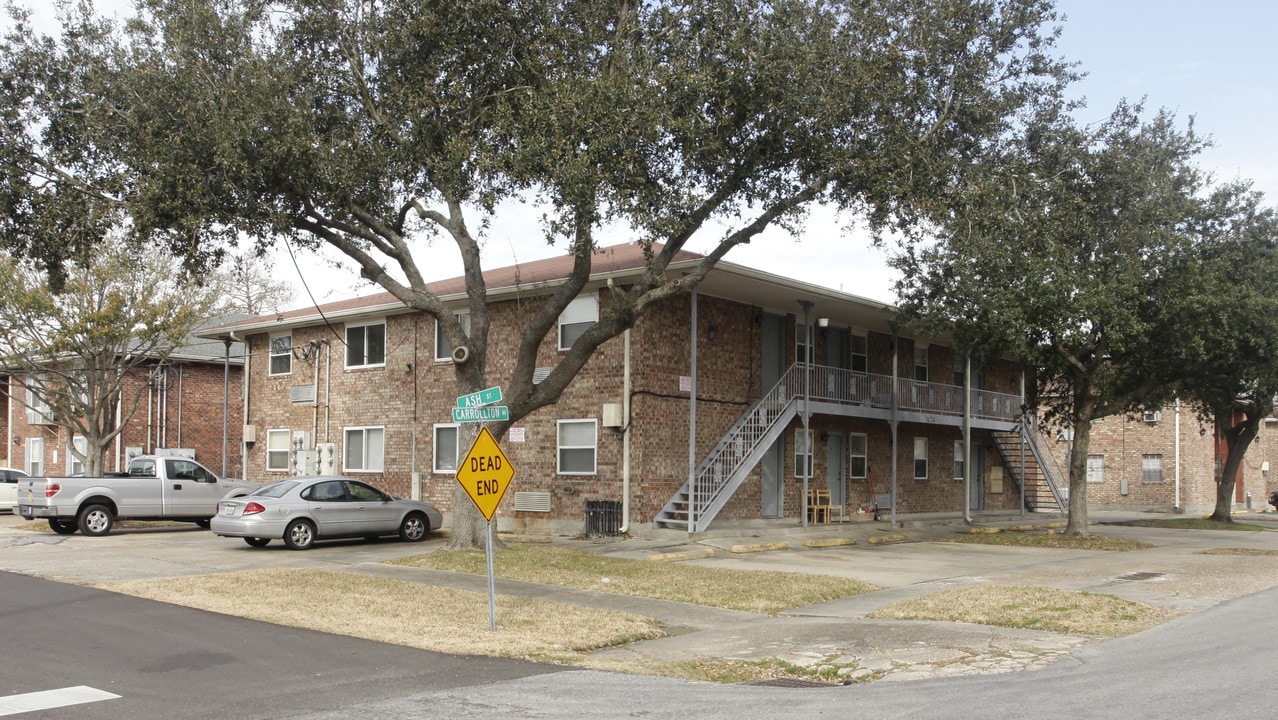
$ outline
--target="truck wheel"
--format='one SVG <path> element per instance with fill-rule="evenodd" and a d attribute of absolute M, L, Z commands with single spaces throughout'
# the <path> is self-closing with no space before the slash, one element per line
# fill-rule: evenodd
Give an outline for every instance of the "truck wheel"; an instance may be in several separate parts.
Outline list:
<path fill-rule="evenodd" d="M 243 539 L 249 546 L 256 547 L 264 547 L 270 542 L 270 538 L 249 538 L 247 537 Z"/>
<path fill-rule="evenodd" d="M 287 547 L 293 550 L 306 550 L 312 545 L 315 539 L 315 528 L 306 520 L 295 520 L 286 527 L 283 539 Z"/>
<path fill-rule="evenodd" d="M 102 536 L 109 533 L 114 523 L 114 515 L 108 507 L 100 505 L 90 505 L 81 510 L 77 519 L 77 524 L 80 532 L 87 536 Z"/>
<path fill-rule="evenodd" d="M 429 521 L 423 514 L 414 512 L 404 518 L 399 529 L 399 537 L 406 542 L 415 542 L 423 540 L 430 530 Z"/>
<path fill-rule="evenodd" d="M 56 519 L 49 519 L 48 523 L 50 527 L 55 533 L 63 535 L 69 535 L 74 533 L 78 529 L 75 521 Z"/>

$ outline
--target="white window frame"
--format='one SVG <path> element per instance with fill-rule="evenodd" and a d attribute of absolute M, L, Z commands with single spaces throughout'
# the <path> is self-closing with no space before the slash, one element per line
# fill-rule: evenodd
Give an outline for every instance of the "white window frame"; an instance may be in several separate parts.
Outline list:
<path fill-rule="evenodd" d="M 282 376 L 291 374 L 291 362 L 293 358 L 292 347 L 292 334 L 287 334 L 269 336 L 268 342 L 268 351 L 269 355 L 268 366 L 268 376 Z M 279 370 L 275 369 L 277 361 L 282 359 L 287 369 Z M 287 347 L 280 346 L 276 343 L 287 340 Z"/>
<path fill-rule="evenodd" d="M 26 439 L 24 470 L 32 477 L 39 477 L 45 475 L 44 444 L 44 437 L 32 437 Z"/>
<path fill-rule="evenodd" d="M 387 352 L 387 329 L 385 320 L 353 324 L 346 324 L 344 335 L 347 344 L 345 356 L 345 369 L 359 369 L 379 367 L 385 367 L 385 360 Z M 382 335 L 381 360 L 377 362 L 369 362 L 369 334 L 367 329 L 372 327 L 382 327 Z M 352 353 L 355 349 L 351 336 L 351 332 L 357 329 L 363 329 L 360 353 L 361 362 L 352 362 Z"/>
<path fill-rule="evenodd" d="M 74 435 L 67 450 L 67 465 L 68 475 L 74 476 L 78 474 L 83 474 L 87 472 L 86 467 L 84 462 L 78 459 L 72 451 L 72 445 L 87 457 L 87 437 L 80 435 Z"/>
<path fill-rule="evenodd" d="M 916 344 L 914 348 L 914 373 L 913 378 L 915 382 L 924 383 L 929 382 L 929 348 L 927 344 Z"/>
<path fill-rule="evenodd" d="M 598 464 L 598 420 L 591 418 L 557 420 L 557 451 L 556 455 L 557 467 L 557 475 L 596 475 Z M 569 425 L 587 425 L 591 426 L 594 439 L 590 445 L 565 445 L 564 440 L 564 426 Z M 582 451 L 589 450 L 591 454 L 590 470 L 564 470 L 564 451 Z"/>
<path fill-rule="evenodd" d="M 52 420 L 51 408 L 43 394 L 46 384 L 45 373 L 38 373 L 29 376 L 27 380 L 26 394 L 26 403 L 28 424 L 51 424 Z"/>
<path fill-rule="evenodd" d="M 343 448 L 342 457 L 343 471 L 347 473 L 362 472 L 383 472 L 385 465 L 385 426 L 352 426 L 343 428 Z M 357 441 L 359 445 L 361 464 L 353 467 L 349 462 L 351 458 L 351 450 Z M 370 440 L 374 437 L 380 438 L 380 442 L 371 445 Z M 352 436 L 358 435 L 357 439 Z"/>
<path fill-rule="evenodd" d="M 291 468 L 292 432 L 288 429 L 266 429 L 265 468 L 266 472 L 288 472 Z M 282 454 L 282 462 L 279 462 Z"/>
<path fill-rule="evenodd" d="M 1152 484 L 1163 483 L 1165 480 L 1163 459 L 1163 455 L 1158 453 L 1142 454 L 1142 482 Z"/>
<path fill-rule="evenodd" d="M 576 298 L 567 305 L 561 313 L 558 320 L 558 350 L 563 351 L 570 349 L 573 343 L 599 319 L 599 305 L 597 295 L 583 295 Z"/>
<path fill-rule="evenodd" d="M 794 437 L 794 469 L 796 478 L 812 477 L 813 459 L 813 445 L 814 429 L 808 428 L 805 434 L 803 427 L 795 428 Z M 803 465 L 806 460 L 806 475 Z"/>
<path fill-rule="evenodd" d="M 803 322 L 802 318 L 796 317 L 796 326 L 795 358 L 797 363 L 806 363 L 811 364 L 814 359 L 814 349 L 807 344 L 808 334 L 808 326 Z M 815 330 L 813 333 L 813 340 L 815 345 Z"/>
<path fill-rule="evenodd" d="M 434 424 L 433 429 L 433 472 L 440 474 L 455 474 L 462 459 L 460 452 L 460 424 Z M 452 462 L 451 466 L 446 463 L 447 458 L 441 456 L 447 453 L 441 453 L 441 448 L 451 449 L 452 455 Z M 441 437 L 441 431 L 451 431 L 451 442 L 446 438 Z"/>
<path fill-rule="evenodd" d="M 954 440 L 954 479 L 958 481 L 964 480 L 964 445 L 962 440 Z"/>
<path fill-rule="evenodd" d="M 453 348 L 449 343 L 442 330 L 442 324 L 437 319 L 435 323 L 435 345 L 434 358 L 436 362 L 452 362 L 452 354 Z M 470 328 L 470 313 L 468 311 L 464 312 L 453 313 L 455 317 L 462 326 L 465 333 L 469 338 Z"/>
<path fill-rule="evenodd" d="M 1089 454 L 1086 463 L 1086 481 L 1090 483 L 1095 483 L 1104 482 L 1105 455 L 1101 454 Z"/>
<path fill-rule="evenodd" d="M 868 435 L 864 433 L 849 433 L 849 479 L 863 481 L 867 479 L 869 471 L 868 466 Z M 860 438 L 861 453 L 856 452 L 856 438 Z M 857 460 L 860 460 L 860 474 L 858 474 Z"/>
<path fill-rule="evenodd" d="M 849 337 L 849 356 L 850 368 L 854 373 L 865 374 L 868 372 L 868 335 L 855 333 L 851 333 Z"/>
<path fill-rule="evenodd" d="M 928 477 L 928 438 L 924 436 L 916 436 L 913 440 L 913 453 L 914 465 L 913 472 L 915 480 L 926 480 Z"/>

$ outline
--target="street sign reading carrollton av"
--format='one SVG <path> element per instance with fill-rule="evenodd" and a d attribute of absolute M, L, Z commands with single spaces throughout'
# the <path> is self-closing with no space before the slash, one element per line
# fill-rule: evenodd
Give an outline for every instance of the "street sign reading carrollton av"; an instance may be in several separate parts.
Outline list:
<path fill-rule="evenodd" d="M 457 480 L 489 523 L 515 475 L 515 470 L 506 457 L 487 428 L 483 427 L 457 471 Z"/>
<path fill-rule="evenodd" d="M 496 422 L 509 420 L 509 410 L 507 406 L 485 406 L 479 407 L 452 408 L 452 415 L 454 423 L 473 422 Z"/>

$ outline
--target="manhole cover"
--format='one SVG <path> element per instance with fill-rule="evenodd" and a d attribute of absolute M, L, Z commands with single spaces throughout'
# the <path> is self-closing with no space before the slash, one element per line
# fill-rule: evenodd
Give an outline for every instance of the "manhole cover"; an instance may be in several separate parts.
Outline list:
<path fill-rule="evenodd" d="M 1119 577 L 1118 580 L 1133 581 L 1142 581 L 1164 577 L 1164 573 L 1154 572 L 1134 572 Z"/>

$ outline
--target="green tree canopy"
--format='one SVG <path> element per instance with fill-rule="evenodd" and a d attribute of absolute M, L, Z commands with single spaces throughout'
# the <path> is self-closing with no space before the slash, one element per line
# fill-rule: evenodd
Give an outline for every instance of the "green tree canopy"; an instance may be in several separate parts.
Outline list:
<path fill-rule="evenodd" d="M 481 230 L 505 199 L 532 201 L 545 215 L 535 232 L 564 245 L 576 261 L 569 280 L 545 298 L 519 340 L 507 399 L 512 422 L 555 400 L 600 344 L 622 332 L 655 303 L 694 287 L 724 254 L 773 225 L 796 229 L 815 202 L 867 213 L 878 230 L 909 223 L 954 181 L 959 166 L 978 161 L 1011 132 L 1026 105 L 1057 95 L 1070 70 L 1050 55 L 1056 17 L 1049 0 L 873 0 L 512 1 L 508 0 L 286 0 L 278 3 L 141 0 L 138 16 L 112 35 L 93 17 L 70 15 L 58 41 L 11 33 L 0 57 L 0 71 L 20 91 L 4 100 L 19 195 L 32 175 L 124 202 L 140 236 L 161 240 L 197 264 L 244 238 L 336 248 L 405 304 L 434 316 L 453 347 L 468 347 L 470 360 L 456 366 L 459 395 L 485 387 L 489 328 L 481 263 Z M 589 277 L 597 231 L 607 223 L 619 224 L 652 249 L 645 277 L 616 291 L 595 326 L 580 337 L 543 381 L 533 384 L 539 346 Z M 464 266 L 469 302 L 469 333 L 425 286 L 431 268 L 419 266 L 414 250 L 441 239 L 455 243 Z M 667 279 L 664 268 L 690 240 L 705 236 L 713 247 L 696 273 Z M 464 545 L 479 529 L 458 513 L 454 541 Z M 111 182 L 98 184 L 93 155 L 108 156 Z M 71 127 L 65 147 L 48 130 Z"/>
<path fill-rule="evenodd" d="M 0 257 L 0 357 L 26 396 L 20 401 L 36 404 L 71 435 L 86 438 L 84 451 L 72 444 L 71 450 L 91 474 L 101 474 L 105 452 L 133 415 L 147 387 L 145 374 L 177 349 L 213 306 L 214 293 L 185 282 L 180 263 L 163 252 L 141 249 L 115 237 L 100 240 L 92 253 L 59 269 L 60 286 L 55 292 L 47 273 L 26 262 Z"/>
<path fill-rule="evenodd" d="M 911 313 L 955 333 L 961 347 L 979 358 L 1010 354 L 1038 372 L 1038 398 L 1049 419 L 1072 428 L 1068 532 L 1087 534 L 1086 467 L 1092 420 L 1138 409 L 1185 370 L 1164 362 L 1170 351 L 1164 328 L 1177 321 L 1173 298 L 1205 225 L 1217 219 L 1220 209 L 1205 201 L 1211 183 L 1194 163 L 1205 142 L 1190 129 L 1182 130 L 1166 110 L 1145 121 L 1139 107 L 1123 104 L 1096 128 L 1079 127 L 1063 109 L 1040 118 L 1011 148 L 1001 164 L 978 167 L 951 214 L 940 218 L 941 237 L 935 243 L 911 245 L 896 261 L 905 276 L 901 297 Z"/>

